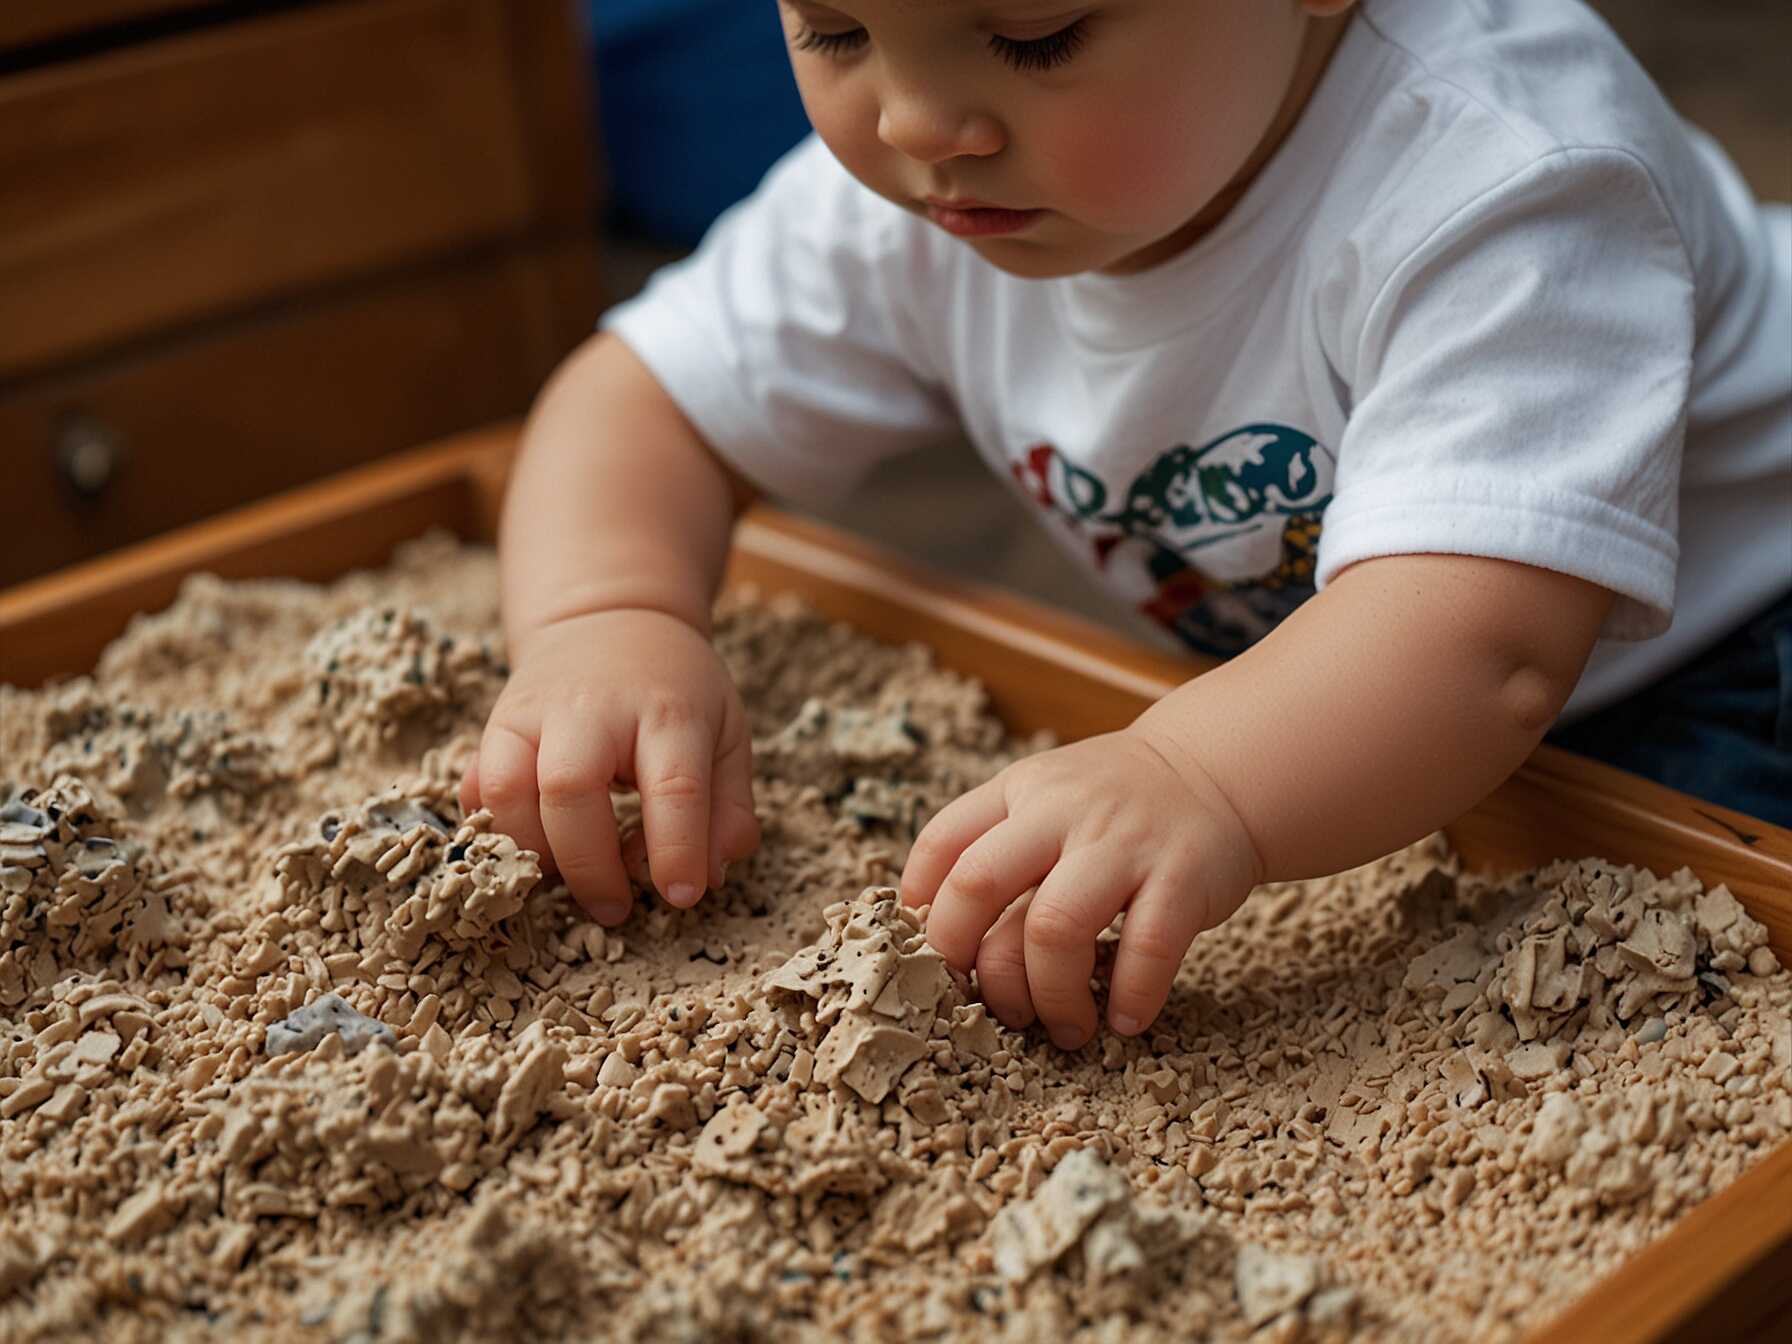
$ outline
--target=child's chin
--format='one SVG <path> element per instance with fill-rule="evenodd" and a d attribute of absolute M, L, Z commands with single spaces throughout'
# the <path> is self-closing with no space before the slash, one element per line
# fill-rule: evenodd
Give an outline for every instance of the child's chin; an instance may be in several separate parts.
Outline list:
<path fill-rule="evenodd" d="M 991 238 L 962 240 L 985 260 L 1002 271 L 1023 279 L 1045 279 L 1060 278 L 1095 269 L 1102 264 L 1101 260 L 1079 257 L 1063 249 L 1023 239 Z"/>

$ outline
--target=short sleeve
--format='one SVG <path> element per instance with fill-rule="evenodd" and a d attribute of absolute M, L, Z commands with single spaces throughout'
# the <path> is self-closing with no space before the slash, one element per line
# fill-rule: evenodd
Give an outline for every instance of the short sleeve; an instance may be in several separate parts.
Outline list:
<path fill-rule="evenodd" d="M 856 183 L 813 136 L 775 165 L 757 192 L 721 216 L 692 256 L 659 272 L 641 295 L 612 309 L 600 323 L 633 348 L 712 448 L 755 484 L 773 495 L 811 506 L 838 502 L 881 460 L 946 436 L 956 422 L 950 400 L 926 374 L 917 339 L 891 295 L 901 287 L 910 241 L 905 214 Z"/>
<path fill-rule="evenodd" d="M 1317 576 L 1320 585 L 1357 560 L 1429 551 L 1501 558 L 1577 575 L 1618 594 L 1601 636 L 1622 639 L 1650 638 L 1668 627 L 1674 600 L 1678 484 L 1694 344 L 1694 291 L 1687 250 L 1646 168 L 1629 154 L 1600 148 L 1554 150 L 1454 212 L 1391 268 L 1355 314 L 1351 334 L 1342 340 L 1351 405 L 1340 448 L 1334 498 L 1324 517 Z"/>

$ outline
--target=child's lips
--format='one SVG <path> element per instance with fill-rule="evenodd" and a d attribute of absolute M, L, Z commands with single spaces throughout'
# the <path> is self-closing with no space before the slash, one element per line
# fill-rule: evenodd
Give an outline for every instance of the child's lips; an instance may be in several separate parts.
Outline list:
<path fill-rule="evenodd" d="M 988 236 L 1011 233 L 1025 228 L 1047 213 L 1042 209 L 1019 210 L 990 206 L 970 200 L 945 201 L 929 198 L 924 202 L 927 216 L 940 227 L 957 236 Z"/>

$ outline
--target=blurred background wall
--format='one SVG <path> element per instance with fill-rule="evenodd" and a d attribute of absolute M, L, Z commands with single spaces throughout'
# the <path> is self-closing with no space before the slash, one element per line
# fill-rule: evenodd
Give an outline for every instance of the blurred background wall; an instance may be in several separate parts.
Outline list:
<path fill-rule="evenodd" d="M 0 0 L 0 518 L 0 586 L 381 455 L 521 412 L 558 360 L 589 331 L 598 308 L 596 146 L 591 130 L 591 54 L 582 0 Z"/>
<path fill-rule="evenodd" d="M 753 189 L 769 165 L 807 133 L 808 125 L 788 69 L 783 32 L 774 0 L 588 0 L 597 53 L 599 106 L 610 189 L 609 223 L 623 234 L 674 246 L 695 244 L 718 212 Z"/>

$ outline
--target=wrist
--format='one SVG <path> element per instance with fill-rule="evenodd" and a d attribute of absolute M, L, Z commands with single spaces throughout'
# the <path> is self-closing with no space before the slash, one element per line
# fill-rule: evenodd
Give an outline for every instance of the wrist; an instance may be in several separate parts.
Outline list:
<path fill-rule="evenodd" d="M 1247 819 L 1220 782 L 1220 776 L 1188 742 L 1188 734 L 1178 731 L 1173 715 L 1164 711 L 1164 701 L 1141 714 L 1124 732 L 1147 746 L 1199 801 L 1203 817 L 1209 819 L 1216 832 L 1217 846 L 1228 858 L 1226 873 L 1220 875 L 1223 884 L 1238 892 L 1239 898 L 1269 878 L 1263 851 Z"/>
<path fill-rule="evenodd" d="M 685 627 L 707 643 L 712 635 L 706 609 L 699 619 L 695 613 L 671 604 L 661 605 L 650 600 L 640 601 L 620 600 L 610 604 L 553 611 L 520 623 L 514 631 L 507 631 L 506 640 L 512 664 L 520 663 L 532 649 L 544 641 L 581 628 L 596 628 L 607 618 L 665 619 Z"/>

